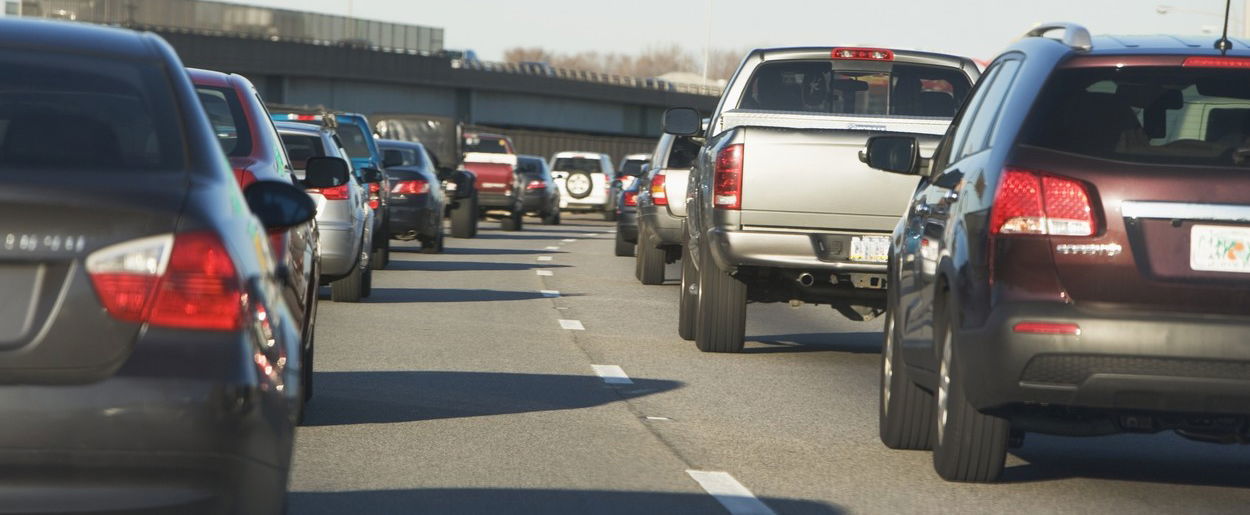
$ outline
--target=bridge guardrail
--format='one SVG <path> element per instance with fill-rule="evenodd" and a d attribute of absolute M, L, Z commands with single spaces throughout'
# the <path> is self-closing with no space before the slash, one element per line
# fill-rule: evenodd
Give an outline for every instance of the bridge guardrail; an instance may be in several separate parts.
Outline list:
<path fill-rule="evenodd" d="M 720 96 L 722 87 L 695 84 L 679 83 L 653 78 L 643 78 L 573 69 L 553 67 L 544 63 L 518 63 L 469 60 L 453 60 L 452 66 L 458 68 L 503 73 L 546 76 L 561 79 L 603 83 L 621 86 L 713 96 Z"/>

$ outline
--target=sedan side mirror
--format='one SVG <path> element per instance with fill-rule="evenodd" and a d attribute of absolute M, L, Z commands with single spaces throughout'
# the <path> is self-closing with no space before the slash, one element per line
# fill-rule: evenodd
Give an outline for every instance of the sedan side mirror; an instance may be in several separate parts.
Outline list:
<path fill-rule="evenodd" d="M 915 138 L 902 136 L 877 136 L 869 139 L 865 150 L 859 153 L 860 160 L 872 168 L 889 172 L 907 175 L 919 175 L 920 160 L 918 144 Z"/>
<path fill-rule="evenodd" d="M 702 125 L 702 118 L 698 111 L 692 108 L 677 107 L 666 110 L 664 114 L 662 124 L 664 132 L 678 136 L 692 136 L 700 132 Z"/>
<path fill-rule="evenodd" d="M 258 217 L 266 229 L 282 229 L 306 223 L 314 217 L 316 212 L 315 203 L 306 192 L 286 182 L 266 180 L 253 183 L 246 188 L 243 193 L 251 211 Z"/>
<path fill-rule="evenodd" d="M 376 168 L 362 168 L 362 177 L 366 183 L 380 183 L 386 178 L 381 171 Z"/>
<path fill-rule="evenodd" d="M 330 188 L 346 184 L 350 178 L 349 166 L 346 161 L 339 157 L 320 156 L 309 158 L 305 165 L 305 176 L 303 180 L 304 186 L 308 188 Z"/>

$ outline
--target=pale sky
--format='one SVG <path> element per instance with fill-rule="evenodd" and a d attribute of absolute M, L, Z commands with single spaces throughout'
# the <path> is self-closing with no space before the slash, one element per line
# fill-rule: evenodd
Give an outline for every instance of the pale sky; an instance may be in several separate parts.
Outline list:
<path fill-rule="evenodd" d="M 1033 24 L 1044 21 L 1071 21 L 1084 24 L 1093 34 L 1200 34 L 1205 29 L 1219 31 L 1225 0 L 861 0 L 712 0 L 710 40 L 712 48 L 741 48 L 769 46 L 863 44 L 954 53 L 982 59 L 991 58 Z M 445 28 L 446 48 L 475 50 L 485 60 L 499 60 L 504 50 L 514 46 L 539 46 L 560 52 L 593 51 L 634 53 L 648 46 L 673 42 L 700 52 L 708 38 L 708 0 L 630 0 L 626 1 L 536 0 L 226 0 L 237 3 L 313 11 Z M 1231 35 L 1242 31 L 1242 3 L 1250 0 L 1233 0 Z M 1165 3 L 1176 7 L 1164 16 L 1155 9 Z"/>

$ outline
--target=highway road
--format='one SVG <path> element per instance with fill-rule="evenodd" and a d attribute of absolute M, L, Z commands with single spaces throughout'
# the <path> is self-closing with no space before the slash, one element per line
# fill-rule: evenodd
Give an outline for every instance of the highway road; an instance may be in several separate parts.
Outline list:
<path fill-rule="evenodd" d="M 704 354 L 676 336 L 677 265 L 669 265 L 667 285 L 643 286 L 633 278 L 634 259 L 612 257 L 612 225 L 587 216 L 567 216 L 563 226 L 526 225 L 524 232 L 502 232 L 488 222 L 477 239 L 448 239 L 445 255 L 419 254 L 415 246 L 398 246 L 388 270 L 373 273 L 374 295 L 361 304 L 321 303 L 316 336 L 316 397 L 298 434 L 289 498 L 291 513 L 797 513 L 1244 513 L 1250 504 L 1250 448 L 1192 442 L 1170 434 L 1075 438 L 1032 435 L 1010 455 L 1003 482 L 989 486 L 945 483 L 933 473 L 929 452 L 889 451 L 876 437 L 881 322 L 853 323 L 822 306 L 751 305 L 745 354 Z"/>

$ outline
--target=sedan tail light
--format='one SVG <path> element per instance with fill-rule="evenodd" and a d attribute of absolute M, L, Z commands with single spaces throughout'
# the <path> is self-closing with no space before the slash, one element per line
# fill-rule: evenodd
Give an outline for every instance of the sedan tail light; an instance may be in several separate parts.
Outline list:
<path fill-rule="evenodd" d="M 533 190 L 544 189 L 546 186 L 545 182 L 538 180 L 532 180 L 527 183 L 526 188 L 528 190 Z"/>
<path fill-rule="evenodd" d="M 741 144 L 735 144 L 726 147 L 718 153 L 714 174 L 713 201 L 714 207 L 724 209 L 737 210 L 741 208 L 743 157 L 745 147 Z"/>
<path fill-rule="evenodd" d="M 428 181 L 421 179 L 405 180 L 396 182 L 391 191 L 394 194 L 402 194 L 406 195 L 425 194 L 429 192 L 430 187 Z"/>
<path fill-rule="evenodd" d="M 327 188 L 318 189 L 312 188 L 305 190 L 310 193 L 320 194 L 328 200 L 345 200 L 349 198 L 348 184 L 343 184 L 343 185 Z"/>
<path fill-rule="evenodd" d="M 654 204 L 658 206 L 664 206 L 668 204 L 667 200 L 666 185 L 666 176 L 662 169 L 656 173 L 653 178 L 650 185 L 650 192 Z"/>
<path fill-rule="evenodd" d="M 1098 225 L 1093 212 L 1092 194 L 1085 183 L 1071 179 L 1027 170 L 1007 169 L 1002 175 L 991 212 L 991 233 L 997 235 L 1025 234 L 1067 236 L 1091 236 L 1097 233 Z"/>
<path fill-rule="evenodd" d="M 637 192 L 631 191 L 625 191 L 623 197 L 624 195 L 624 206 L 637 206 Z"/>
<path fill-rule="evenodd" d="M 192 232 L 145 238 L 108 247 L 95 252 L 87 258 L 86 269 L 106 311 L 116 319 L 129 322 L 147 323 L 153 326 L 205 330 L 238 330 L 242 323 L 243 295 L 233 261 L 219 237 L 211 232 Z"/>
<path fill-rule="evenodd" d="M 380 193 L 381 187 L 379 183 L 368 183 L 369 199 L 368 203 L 370 208 L 376 210 L 380 205 Z"/>

